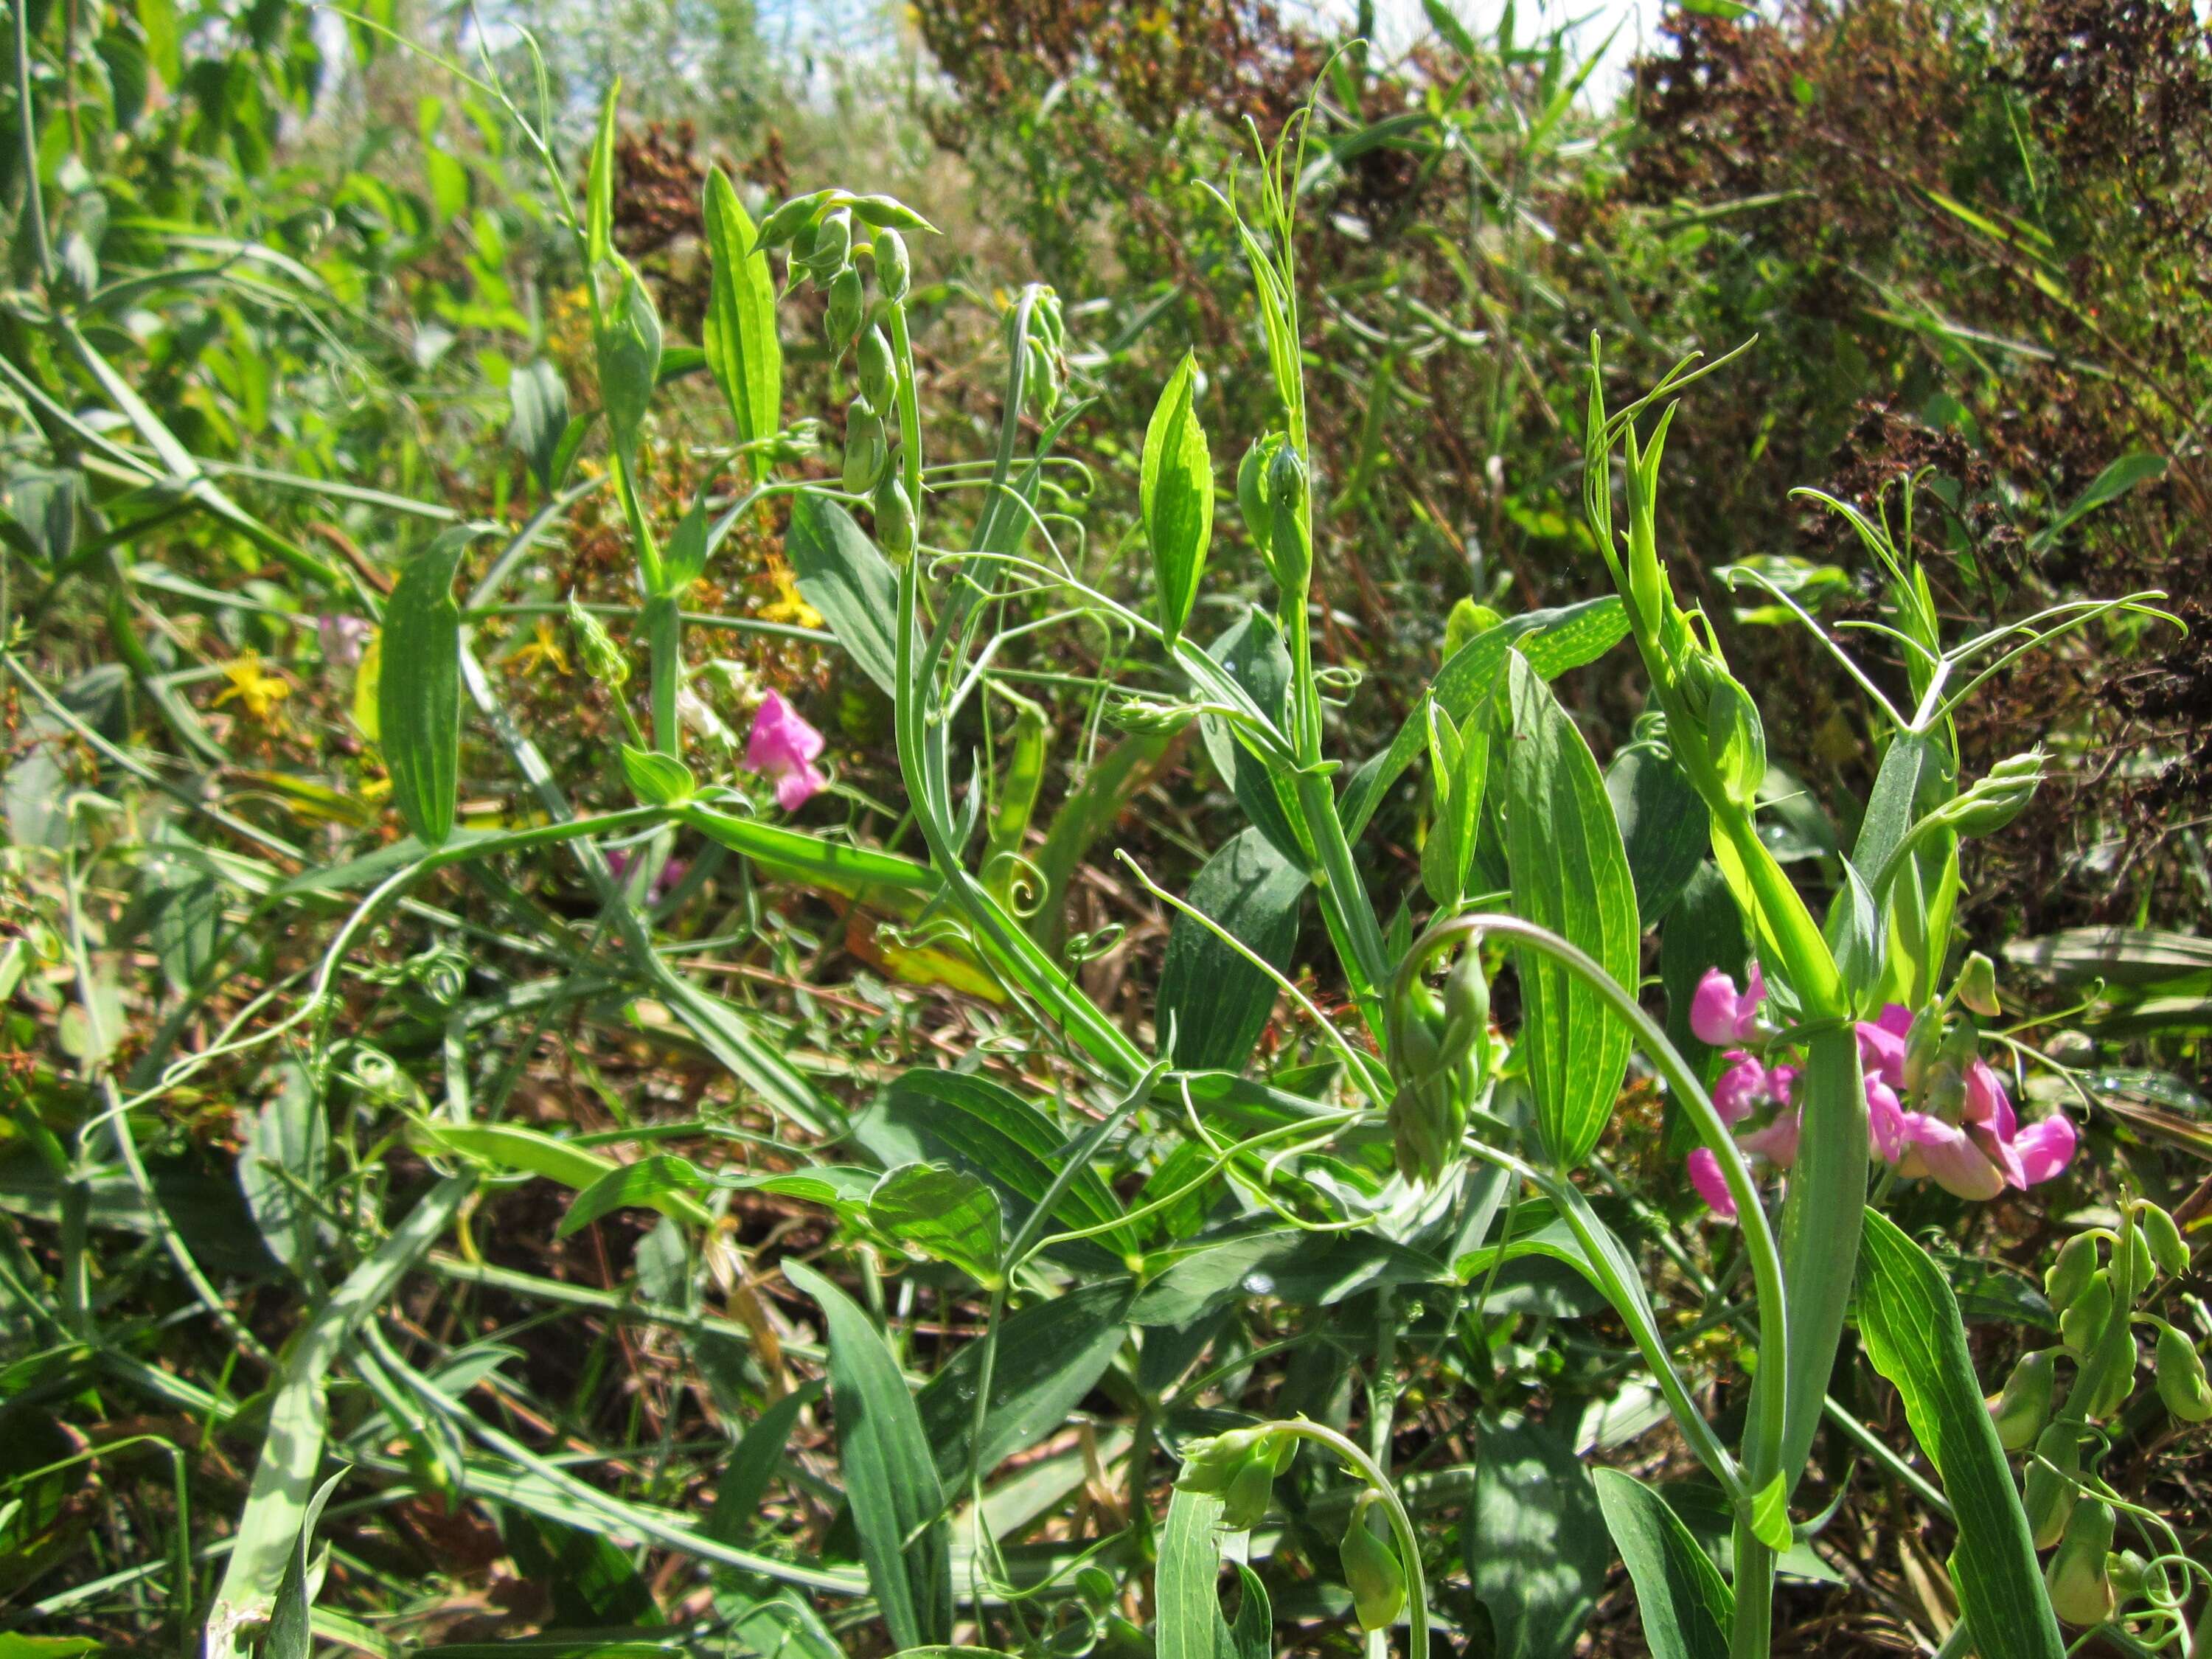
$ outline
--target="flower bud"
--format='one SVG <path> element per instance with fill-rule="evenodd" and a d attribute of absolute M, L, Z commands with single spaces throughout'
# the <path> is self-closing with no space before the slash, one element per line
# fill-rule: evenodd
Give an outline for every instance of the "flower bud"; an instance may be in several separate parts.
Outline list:
<path fill-rule="evenodd" d="M 1985 954 L 1976 951 L 1967 957 L 1958 979 L 1956 988 L 1960 1001 L 1974 1013 L 1990 1018 L 1996 1018 L 2000 1012 L 1994 964 Z"/>
<path fill-rule="evenodd" d="M 2079 1428 L 2075 1423 L 2061 1419 L 2048 1426 L 2036 1442 L 2036 1458 L 2027 1468 L 2024 1489 L 2024 1508 L 2035 1548 L 2049 1548 L 2063 1534 L 2078 1496 L 2077 1478 L 2080 1468 Z"/>
<path fill-rule="evenodd" d="M 1705 744 L 1707 754 L 1726 797 L 1740 807 L 1753 807 L 1766 773 L 1766 751 L 1762 722 L 1749 694 L 1725 670 L 1713 669 L 1705 715 Z"/>
<path fill-rule="evenodd" d="M 2180 1275 L 2188 1270 L 2191 1252 L 2171 1215 L 2160 1206 L 2145 1200 L 2137 1206 L 2136 1220 L 2149 1253 L 2160 1269 L 2169 1275 Z"/>
<path fill-rule="evenodd" d="M 1944 1026 L 1940 1006 L 1930 1004 L 1916 1013 L 1908 1030 L 1904 1069 L 1905 1092 L 1908 1099 L 1918 1099 L 1929 1073 L 1940 1056 L 1944 1036 Z"/>
<path fill-rule="evenodd" d="M 2086 1357 L 2102 1334 L 2113 1300 L 2112 1277 L 2108 1269 L 2098 1268 L 2091 1275 L 2079 1295 L 2073 1298 L 2061 1316 L 2061 1332 L 2064 1345 L 2078 1357 Z"/>
<path fill-rule="evenodd" d="M 1281 434 L 1269 434 L 1252 441 L 1239 465 L 1237 484 L 1238 505 L 1249 534 L 1262 560 L 1272 569 L 1273 517 L 1266 490 L 1266 480 L 1273 448 L 1288 441 Z"/>
<path fill-rule="evenodd" d="M 884 301 L 894 305 L 902 301 L 908 292 L 911 276 L 909 255 L 903 239 L 896 230 L 885 228 L 878 232 L 873 239 L 875 271 L 878 289 Z"/>
<path fill-rule="evenodd" d="M 1394 1550 L 1370 1530 L 1367 1513 L 1377 1500 L 1371 1492 L 1355 1502 L 1339 1548 L 1346 1583 L 1352 1592 L 1356 1617 L 1363 1632 L 1386 1630 L 1397 1618 L 1406 1601 L 1406 1572 Z"/>
<path fill-rule="evenodd" d="M 2038 749 L 1998 761 L 1988 774 L 1940 810 L 1937 815 L 1943 826 L 1962 837 L 1986 836 L 2009 824 L 2026 808 L 2043 778 L 2043 753 Z"/>
<path fill-rule="evenodd" d="M 2016 1363 L 2001 1393 L 1990 1407 L 2001 1445 L 2008 1452 L 2024 1451 L 2035 1442 L 2049 1419 L 2054 1395 L 2056 1353 L 2046 1350 L 2027 1353 Z"/>
<path fill-rule="evenodd" d="M 2161 1328 L 2156 1347 L 2154 1366 L 2157 1392 L 2170 1413 L 2181 1421 L 2193 1424 L 2212 1419 L 2212 1384 L 2208 1384 L 2206 1370 L 2200 1354 L 2185 1334 L 2170 1325 Z"/>
<path fill-rule="evenodd" d="M 1271 1504 L 1274 1473 L 1270 1462 L 1259 1459 L 1243 1465 L 1229 1482 L 1219 1524 L 1227 1531 L 1248 1531 L 1262 1522 Z"/>
<path fill-rule="evenodd" d="M 1267 1430 L 1259 1427 L 1228 1431 L 1221 1434 L 1186 1443 L 1182 1451 L 1182 1468 L 1175 1484 L 1177 1489 L 1200 1494 L 1218 1496 L 1225 1493 L 1231 1480 L 1267 1437 Z"/>
<path fill-rule="evenodd" d="M 913 506 L 896 471 L 887 471 L 876 489 L 873 501 L 878 542 L 884 554 L 895 561 L 902 561 L 915 551 L 916 535 Z"/>
<path fill-rule="evenodd" d="M 842 483 L 847 492 L 858 494 L 872 490 L 883 473 L 889 455 L 881 420 L 866 398 L 858 398 L 849 406 L 847 422 Z"/>
<path fill-rule="evenodd" d="M 857 337 L 865 318 L 866 305 L 863 282 L 856 267 L 848 264 L 837 271 L 831 282 L 824 318 L 824 332 L 834 353 L 841 355 Z"/>
<path fill-rule="evenodd" d="M 623 687 L 629 677 L 630 665 L 601 623 L 571 595 L 567 606 L 568 621 L 586 672 L 594 679 L 611 689 Z"/>
<path fill-rule="evenodd" d="M 1270 573 L 1285 595 L 1303 596 L 1311 582 L 1310 555 L 1299 520 L 1304 504 L 1308 480 L 1304 464 L 1294 445 L 1285 441 L 1275 448 L 1268 461 L 1265 483 L 1269 517 L 1268 556 Z"/>
<path fill-rule="evenodd" d="M 2087 1285 L 2099 1266 L 2098 1240 L 2086 1232 L 2072 1237 L 2062 1247 L 2045 1276 L 2045 1295 L 2055 1310 L 2063 1313 L 2070 1307 Z"/>
<path fill-rule="evenodd" d="M 849 212 L 840 208 L 825 216 L 816 228 L 802 263 L 817 283 L 830 281 L 849 265 L 851 249 L 851 222 Z"/>
<path fill-rule="evenodd" d="M 890 410 L 896 386 L 896 363 L 890 343 L 880 327 L 871 325 L 860 337 L 857 355 L 857 371 L 861 393 L 873 407 Z"/>
<path fill-rule="evenodd" d="M 1471 940 L 1462 951 L 1447 977 L 1443 999 L 1443 1026 L 1440 1044 L 1444 1057 L 1455 1064 L 1461 1058 L 1472 1056 L 1477 1083 L 1489 1075 L 1492 1063 L 1489 1027 L 1491 1006 L 1488 985 L 1478 945 Z"/>
<path fill-rule="evenodd" d="M 2096 1374 L 2096 1387 L 2085 1399 L 2084 1413 L 2088 1419 L 2107 1419 L 2119 1411 L 2133 1391 L 2139 1358 L 2131 1322 L 2124 1316 L 2110 1321 L 2103 1336 L 2099 1364 L 2091 1365 Z"/>
<path fill-rule="evenodd" d="M 778 246 L 798 237 L 830 193 L 825 190 L 812 192 L 785 201 L 762 222 L 756 234 L 756 245 L 763 249 Z"/>
<path fill-rule="evenodd" d="M 2115 1515 L 2110 1504 L 2095 1500 L 2078 1504 L 2068 1523 L 2057 1552 L 2045 1571 L 2052 1609 L 2063 1622 L 2076 1626 L 2095 1626 L 2111 1619 L 2115 1605 L 2114 1591 L 2107 1572 L 2106 1560 L 2115 1534 Z"/>
<path fill-rule="evenodd" d="M 2141 1598 L 2146 1594 L 2150 1580 L 2151 1566 L 2148 1560 L 2133 1549 L 2108 1553 L 2106 1559 L 2106 1574 L 2112 1583 L 2116 1600 L 2123 1604 Z"/>

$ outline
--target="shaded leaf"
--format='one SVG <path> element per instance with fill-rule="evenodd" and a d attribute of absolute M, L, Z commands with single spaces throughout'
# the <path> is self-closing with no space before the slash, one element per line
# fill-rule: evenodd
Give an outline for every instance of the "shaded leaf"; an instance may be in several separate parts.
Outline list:
<path fill-rule="evenodd" d="M 1253 1052 L 1279 994 L 1274 981 L 1198 921 L 1178 912 L 1172 923 L 1159 981 L 1155 1020 L 1164 1036 L 1172 1029 L 1171 1051 L 1178 1069 L 1241 1071 Z M 1298 911 L 1309 879 L 1254 827 L 1235 836 L 1201 866 L 1187 895 L 1187 902 L 1279 970 L 1286 970 L 1297 940 Z"/>
<path fill-rule="evenodd" d="M 1605 1522 L 1635 1586 L 1644 1636 L 1653 1659 L 1727 1659 L 1734 1597 L 1716 1568 L 1687 1528 L 1659 1494 L 1622 1470 L 1600 1467 L 1590 1474 Z"/>
<path fill-rule="evenodd" d="M 407 826 L 427 848 L 440 846 L 452 832 L 457 800 L 459 738 L 459 608 L 452 590 L 455 571 L 475 532 L 465 526 L 445 531 L 403 569 L 386 603 L 380 639 L 378 725 L 395 804 Z"/>
<path fill-rule="evenodd" d="M 1571 1446 L 1547 1427 L 1523 1420 L 1508 1419 L 1484 1427 L 1472 1510 L 1465 1527 L 1465 1551 L 1474 1591 L 1490 1610 L 1498 1659 L 1552 1659 L 1571 1651 L 1603 1585 L 1607 1563 L 1604 1528 L 1594 1488 Z"/>

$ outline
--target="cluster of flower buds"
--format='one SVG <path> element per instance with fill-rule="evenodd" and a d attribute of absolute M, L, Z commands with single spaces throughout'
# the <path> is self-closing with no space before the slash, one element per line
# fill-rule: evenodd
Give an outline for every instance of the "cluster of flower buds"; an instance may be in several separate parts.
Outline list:
<path fill-rule="evenodd" d="M 878 543 L 894 559 L 911 555 L 916 538 L 915 505 L 902 479 L 890 437 L 899 373 L 895 353 L 870 304 L 857 258 L 854 225 L 866 228 L 879 307 L 902 305 L 910 286 L 912 268 L 902 232 L 928 228 L 921 216 L 887 196 L 857 196 L 841 191 L 819 191 L 784 202 L 761 223 L 756 241 L 762 249 L 788 246 L 793 279 L 802 276 L 826 295 L 823 330 L 835 356 L 855 350 L 860 391 L 848 411 L 842 483 L 852 495 L 872 494 Z"/>
<path fill-rule="evenodd" d="M 1917 1015 L 1894 1003 L 1856 1026 L 1872 1150 L 1904 1176 L 1926 1178 L 1960 1197 L 1983 1200 L 2053 1178 L 2070 1163 L 2078 1139 L 2063 1111 L 2023 1125 L 1998 1073 L 1978 1055 L 1978 1031 L 1968 1020 L 1946 1024 L 1943 1008 L 1934 1006 Z M 1800 1118 L 1790 1097 L 1798 1074 L 1791 1066 L 1766 1064 L 1746 1045 L 1769 1046 L 1787 1036 L 1765 1018 L 1764 980 L 1755 963 L 1744 988 L 1717 968 L 1705 974 L 1693 997 L 1689 1023 L 1698 1041 L 1723 1048 L 1728 1068 L 1714 1089 L 1714 1103 L 1745 1153 L 1785 1170 L 1796 1158 Z M 1687 1171 L 1695 1188 L 1717 1214 L 1735 1213 L 1715 1155 L 1702 1147 L 1690 1156 Z M 1977 957 L 1961 975 L 1957 1000 L 1974 1012 L 1995 1011 L 1994 975 L 1985 958 Z"/>
<path fill-rule="evenodd" d="M 1355 1498 L 1339 1548 L 1345 1582 L 1352 1593 L 1356 1619 L 1364 1632 L 1384 1631 L 1394 1623 L 1405 1606 L 1407 1593 L 1406 1571 L 1395 1549 L 1375 1532 L 1370 1516 L 1382 1504 L 1382 1494 L 1370 1488 Z"/>
<path fill-rule="evenodd" d="M 1026 332 L 1018 347 L 1024 354 L 1024 379 L 1039 410 L 1048 416 L 1056 409 L 1066 387 L 1068 374 L 1063 311 L 1056 292 L 1048 286 L 1037 285 Z"/>
<path fill-rule="evenodd" d="M 1234 1430 L 1187 1443 L 1183 1449 L 1183 1466 L 1176 1484 L 1179 1490 L 1222 1498 L 1224 1505 L 1219 1524 L 1226 1530 L 1246 1531 L 1260 1523 L 1271 1504 L 1273 1480 L 1289 1467 L 1296 1454 L 1298 1438 L 1280 1425 L 1265 1425 L 1252 1428 Z"/>
<path fill-rule="evenodd" d="M 2057 1549 L 2045 1571 L 2053 1607 L 2062 1619 L 2078 1626 L 2101 1624 L 2142 1577 L 2139 1561 L 2112 1553 L 2115 1511 L 2100 1497 L 2082 1495 L 2081 1446 L 2086 1424 L 2118 1413 L 2132 1393 L 2139 1356 L 2133 1328 L 2147 1322 L 2159 1329 L 2155 1368 L 2158 1395 L 2175 1417 L 2191 1424 L 2212 1419 L 2212 1395 L 2201 1357 L 2185 1333 L 2136 1306 L 2160 1273 L 2172 1276 L 2186 1271 L 2191 1254 L 2172 1218 L 2156 1205 L 2139 1200 L 2126 1207 L 2118 1230 L 2094 1229 L 2074 1237 L 2060 1249 L 2045 1275 L 2045 1294 L 2060 1318 L 2061 1346 L 2023 1355 L 1989 1406 L 2000 1443 L 2010 1452 L 2034 1450 L 2026 1474 L 2024 1504 L 2035 1547 Z M 2063 1394 L 2058 1385 L 2058 1361 L 2071 1361 L 2075 1373 Z"/>
<path fill-rule="evenodd" d="M 1452 966 L 1440 998 L 1417 982 L 1390 1009 L 1387 1031 L 1390 1071 L 1396 1088 L 1388 1115 L 1399 1170 L 1408 1182 L 1432 1182 L 1439 1179 L 1458 1158 L 1470 1106 L 1494 1065 L 1488 988 L 1478 941 L 1469 940 Z"/>

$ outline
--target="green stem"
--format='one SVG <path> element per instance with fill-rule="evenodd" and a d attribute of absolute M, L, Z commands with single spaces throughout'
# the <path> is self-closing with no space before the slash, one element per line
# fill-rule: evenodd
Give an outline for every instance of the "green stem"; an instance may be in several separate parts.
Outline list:
<path fill-rule="evenodd" d="M 25 184 L 24 216 L 29 228 L 34 264 L 43 283 L 52 283 L 53 267 L 44 210 L 39 161 L 39 139 L 30 84 L 30 57 L 27 0 L 14 0 L 15 69 L 18 128 L 23 151 L 22 164 Z"/>
<path fill-rule="evenodd" d="M 1753 1535 L 1747 1519 L 1739 1516 L 1734 1523 L 1734 1602 L 1729 1644 L 1729 1659 L 1765 1659 L 1770 1650 L 1772 1615 L 1771 1607 L 1775 1559 L 1773 1553 Z"/>

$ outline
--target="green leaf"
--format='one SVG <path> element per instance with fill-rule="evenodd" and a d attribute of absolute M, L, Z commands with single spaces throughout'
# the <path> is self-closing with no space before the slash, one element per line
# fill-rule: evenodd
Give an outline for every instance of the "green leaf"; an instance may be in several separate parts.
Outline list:
<path fill-rule="evenodd" d="M 1472 1509 L 1464 1527 L 1465 1553 L 1475 1593 L 1491 1611 L 1498 1659 L 1557 1659 L 1571 1652 L 1596 1601 L 1608 1565 L 1595 1494 L 1571 1445 L 1546 1426 L 1510 1418 L 1483 1428 Z"/>
<path fill-rule="evenodd" d="M 1376 1236 L 1317 1234 L 1291 1229 L 1274 1229 L 1211 1244 L 1182 1258 L 1146 1286 L 1130 1312 L 1132 1322 L 1150 1327 L 1185 1325 L 1240 1297 L 1270 1297 L 1297 1305 L 1328 1306 L 1360 1291 L 1384 1285 L 1438 1282 L 1447 1276 L 1443 1265 L 1432 1258 Z"/>
<path fill-rule="evenodd" d="M 1220 1498 L 1176 1489 L 1160 1531 L 1154 1585 L 1158 1620 L 1154 1635 L 1155 1659 L 1223 1659 L 1231 1643 L 1231 1630 L 1222 1613 L 1217 1586 L 1220 1563 L 1218 1526 L 1223 1506 Z"/>
<path fill-rule="evenodd" d="M 1133 1283 L 1125 1279 L 1090 1285 L 1042 1299 L 1006 1318 L 1000 1326 L 980 1462 L 987 1476 L 1007 1458 L 1028 1449 L 1058 1430 L 1104 1375 L 1127 1337 L 1123 1322 L 1133 1293 Z M 951 1361 L 935 1373 L 917 1395 L 918 1410 L 947 1491 L 965 1491 L 975 1449 L 971 1441 L 975 1389 L 983 1346 L 977 1341 L 963 1344 Z"/>
<path fill-rule="evenodd" d="M 302 1272 L 314 1259 L 319 1237 L 335 1236 L 317 1217 L 313 1196 L 322 1193 L 327 1152 L 319 1097 L 304 1066 L 288 1060 L 276 1068 L 279 1085 L 249 1122 L 238 1160 L 239 1184 L 265 1244 L 278 1261 Z"/>
<path fill-rule="evenodd" d="M 1170 649 L 1188 620 L 1200 583 L 1212 532 L 1213 484 L 1207 441 L 1194 408 L 1196 363 L 1194 352 L 1187 353 L 1164 386 L 1148 427 L 1140 459 L 1139 510 L 1153 556 L 1158 619 Z"/>
<path fill-rule="evenodd" d="M 781 430 L 783 367 L 776 315 L 775 283 L 766 252 L 756 246 L 755 228 L 726 176 L 719 167 L 711 169 L 706 186 L 704 216 L 712 266 L 711 302 L 702 328 L 708 363 L 731 409 L 741 443 L 763 443 Z M 773 464 L 764 449 L 752 457 L 756 476 L 765 477 Z"/>
<path fill-rule="evenodd" d="M 1672 757 L 1650 745 L 1635 744 L 1620 750 L 1607 771 L 1606 787 L 1621 835 L 1634 884 L 1642 926 L 1651 927 L 1674 906 L 1705 860 L 1710 845 L 1710 815 L 1701 798 Z"/>
<path fill-rule="evenodd" d="M 842 505 L 811 495 L 800 495 L 793 503 L 787 548 L 800 593 L 821 613 L 848 653 L 887 696 L 897 696 L 896 652 L 897 576 L 891 565 Z"/>
<path fill-rule="evenodd" d="M 537 1583 L 547 1591 L 551 1615 L 547 1623 L 568 1630 L 607 1630 L 660 1626 L 666 1622 L 629 1552 L 601 1532 L 544 1517 L 511 1512 L 505 1535 L 516 1566 L 525 1579 Z"/>
<path fill-rule="evenodd" d="M 262 1651 L 265 1659 L 311 1659 L 314 1641 L 311 1628 L 311 1599 L 307 1586 L 315 1528 L 330 1496 L 348 1472 L 343 1470 L 326 1480 L 305 1503 L 296 1542 L 287 1560 L 276 1592 Z"/>
<path fill-rule="evenodd" d="M 1686 1528 L 1657 1492 L 1624 1471 L 1601 1467 L 1591 1473 L 1606 1525 L 1635 1586 L 1643 1633 L 1652 1659 L 1728 1659 L 1734 1597 L 1714 1565 Z"/>
<path fill-rule="evenodd" d="M 688 799 L 696 791 L 696 782 L 688 767 L 674 756 L 642 750 L 626 743 L 622 745 L 621 758 L 626 778 L 638 799 L 647 805 L 669 806 Z"/>
<path fill-rule="evenodd" d="M 611 239 L 614 143 L 620 79 L 617 76 L 609 84 L 596 127 L 587 179 L 586 239 L 586 280 L 592 280 L 599 266 L 613 255 Z"/>
<path fill-rule="evenodd" d="M 2047 550 L 2067 527 L 2085 514 L 2131 490 L 2139 484 L 2163 475 L 2168 466 L 2165 457 L 2138 452 L 2113 460 L 2046 528 L 2028 539 L 2027 550 L 2037 555 Z"/>
<path fill-rule="evenodd" d="M 1171 925 L 1158 991 L 1156 1024 L 1164 1035 L 1172 1030 L 1171 1050 L 1178 1069 L 1241 1071 L 1255 1048 L 1278 995 L 1275 981 L 1199 922 L 1179 912 Z M 1187 895 L 1188 902 L 1279 970 L 1287 970 L 1297 939 L 1298 910 L 1309 880 L 1304 869 L 1289 862 L 1256 828 L 1249 828 L 1232 838 L 1201 866 Z"/>
<path fill-rule="evenodd" d="M 1513 735 L 1506 777 L 1506 835 L 1516 914 L 1564 936 L 1596 960 L 1618 982 L 1633 991 L 1638 981 L 1638 919 L 1632 878 L 1605 787 L 1586 743 L 1538 675 L 1516 654 L 1510 661 L 1508 685 Z M 1563 966 L 1534 951 L 1516 952 L 1526 1008 L 1518 1047 L 1525 1053 L 1538 1126 L 1550 1155 L 1563 1170 L 1579 1164 L 1600 1139 L 1626 1073 L 1631 1035 L 1594 990 L 1572 977 Z"/>
<path fill-rule="evenodd" d="M 1935 1467 L 1956 1516 L 1958 1541 L 1948 1562 L 1964 1617 L 1983 1659 L 2058 1659 L 2066 1651 L 2039 1571 L 2023 1506 L 1969 1356 L 1962 1320 L 1950 1287 L 1925 1251 L 1880 1212 L 1865 1212 L 1859 1252 L 1858 1325 L 1869 1360 L 1899 1391 L 1914 1439 Z"/>
<path fill-rule="evenodd" d="M 410 830 L 427 847 L 439 847 L 452 833 L 457 801 L 459 738 L 459 608 L 452 591 L 454 572 L 476 532 L 465 526 L 444 531 L 403 569 L 386 605 L 381 632 L 378 711 L 381 744 L 392 781 L 394 803 Z"/>
<path fill-rule="evenodd" d="M 136 13 L 145 40 L 148 57 L 170 91 L 179 89 L 182 77 L 179 24 L 174 0 L 137 0 Z"/>
<path fill-rule="evenodd" d="M 580 1190 L 556 1227 L 556 1238 L 564 1238 L 617 1209 L 632 1206 L 658 1206 L 656 1201 L 672 1194 L 704 1193 L 712 1184 L 711 1178 L 688 1160 L 673 1155 L 653 1155 L 609 1170 Z"/>
<path fill-rule="evenodd" d="M 1247 694 L 1258 711 L 1279 726 L 1282 723 L 1291 676 L 1290 659 L 1275 622 L 1263 611 L 1249 606 L 1242 617 L 1207 647 L 1207 652 Z M 1200 735 L 1215 768 L 1228 782 L 1249 819 L 1285 859 L 1303 862 L 1298 840 L 1268 768 L 1237 742 L 1226 721 L 1216 715 L 1200 717 Z"/>
<path fill-rule="evenodd" d="M 914 1400 L 888 1345 L 863 1310 L 819 1273 L 788 1258 L 782 1266 L 787 1278 L 822 1307 L 828 1334 L 831 1399 L 837 1431 L 842 1474 L 871 1585 L 894 1642 L 902 1649 L 949 1640 L 954 1615 L 949 1522 L 944 1518 L 945 1492 Z"/>
<path fill-rule="evenodd" d="M 957 1266 L 986 1285 L 997 1283 L 1003 1264 L 1005 1240 L 1000 1202 L 994 1190 L 976 1176 L 941 1164 L 912 1164 L 895 1170 L 884 1176 L 868 1199 L 867 1213 L 872 1225 L 927 1256 Z"/>
<path fill-rule="evenodd" d="M 623 287 L 595 340 L 601 395 L 614 447 L 626 465 L 634 465 L 639 434 L 656 385 L 663 341 L 661 325 L 651 295 L 636 272 L 625 264 L 622 267 Z"/>
<path fill-rule="evenodd" d="M 1431 699 L 1428 702 L 1430 757 L 1435 811 L 1428 837 L 1421 850 L 1421 873 L 1425 890 L 1436 904 L 1446 909 L 1456 907 L 1464 893 L 1468 870 L 1474 855 L 1491 759 L 1490 703 L 1484 699 L 1458 727 Z"/>
<path fill-rule="evenodd" d="M 556 468 L 570 417 L 566 383 L 554 365 L 542 357 L 514 370 L 509 380 L 509 392 L 512 413 L 507 430 L 508 440 L 525 459 L 542 490 L 550 495 L 559 486 L 562 476 Z"/>
<path fill-rule="evenodd" d="M 801 1414 L 820 1394 L 823 1385 L 817 1381 L 806 1382 L 767 1407 L 741 1439 L 726 1463 L 716 1484 L 715 1500 L 703 1528 L 709 1536 L 726 1543 L 738 1543 L 761 1521 L 759 1508 Z"/>

